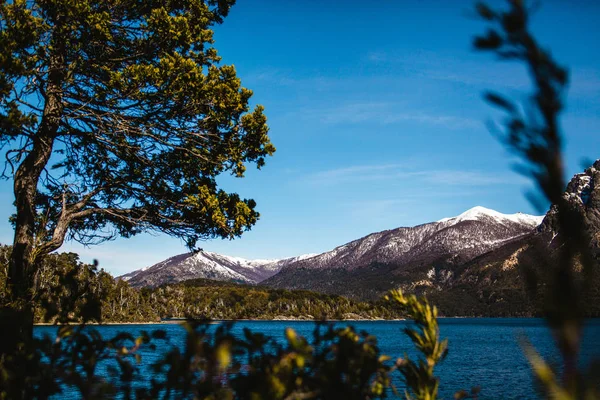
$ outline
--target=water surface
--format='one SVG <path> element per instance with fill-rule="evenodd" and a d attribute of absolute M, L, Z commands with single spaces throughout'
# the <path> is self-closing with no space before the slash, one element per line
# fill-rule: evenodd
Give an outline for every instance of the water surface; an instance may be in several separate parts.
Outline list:
<path fill-rule="evenodd" d="M 443 318 L 439 320 L 441 336 L 449 340 L 449 355 L 438 368 L 437 373 L 441 380 L 440 398 L 452 399 L 455 392 L 461 389 L 469 389 L 476 386 L 481 387 L 480 399 L 537 399 L 529 367 L 519 345 L 520 338 L 527 338 L 546 359 L 558 363 L 560 359 L 544 321 L 540 319 L 528 318 Z M 364 321 L 359 322 L 337 322 L 338 326 L 354 325 L 357 330 L 364 330 L 376 336 L 382 353 L 395 357 L 415 354 L 409 340 L 402 331 L 410 323 L 405 321 Z M 245 327 L 283 341 L 285 328 L 289 326 L 310 340 L 314 327 L 314 323 L 305 321 L 239 321 L 234 325 L 233 334 L 240 334 Z M 183 346 L 185 331 L 177 324 L 157 324 L 155 325 L 109 325 L 96 327 L 104 337 L 110 337 L 120 331 L 126 331 L 136 335 L 143 330 L 150 331 L 156 329 L 166 330 L 169 338 L 169 345 L 159 347 L 165 351 L 171 346 Z M 587 320 L 581 356 L 581 361 L 586 364 L 592 357 L 600 359 L 600 319 Z M 49 326 L 39 326 L 35 328 L 35 335 L 54 334 L 57 328 Z M 142 353 L 143 364 L 148 365 L 157 360 L 160 354 Z M 396 380 L 397 385 L 401 387 L 402 383 Z"/>

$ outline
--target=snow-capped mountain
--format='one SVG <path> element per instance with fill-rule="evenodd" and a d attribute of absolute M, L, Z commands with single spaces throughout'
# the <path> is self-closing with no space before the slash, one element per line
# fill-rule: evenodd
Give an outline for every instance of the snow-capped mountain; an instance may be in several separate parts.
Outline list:
<path fill-rule="evenodd" d="M 474 315 L 497 316 L 516 315 L 531 316 L 545 311 L 544 292 L 551 286 L 544 284 L 551 275 L 556 266 L 562 262 L 564 243 L 567 238 L 559 222 L 558 207 L 553 205 L 534 234 L 515 240 L 455 268 L 438 267 L 430 270 L 426 279 L 417 280 L 401 286 L 404 290 L 424 294 L 441 309 L 449 310 L 456 315 Z M 570 214 L 567 221 L 577 224 L 575 229 L 582 229 L 584 234 L 579 239 L 589 240 L 590 259 L 592 267 L 579 276 L 585 280 L 588 288 L 600 288 L 600 159 L 583 172 L 575 175 L 569 182 L 563 195 L 565 210 Z M 600 291 L 592 290 L 587 293 L 584 308 L 588 316 L 600 316 Z M 577 275 L 581 264 L 574 271 Z"/>
<path fill-rule="evenodd" d="M 143 268 L 124 275 L 118 278 L 126 281 L 134 287 L 155 287 L 167 283 L 175 283 L 190 279 L 203 278 L 224 281 L 231 281 L 243 283 L 257 283 L 266 279 L 278 272 L 284 265 L 313 256 L 312 254 L 278 260 L 251 260 L 223 255 L 211 252 L 200 251 L 195 253 L 186 253 L 175 256 L 147 268 Z"/>
<path fill-rule="evenodd" d="M 441 261 L 456 263 L 464 262 L 500 246 L 509 241 L 530 233 L 540 224 L 543 218 L 519 213 L 508 215 L 482 207 L 475 207 L 457 216 L 413 227 L 406 227 L 374 233 L 321 254 L 311 254 L 279 260 L 250 260 L 203 251 L 178 255 L 146 268 L 129 273 L 119 277 L 135 287 L 154 287 L 164 284 L 199 278 L 254 284 L 259 282 L 276 287 L 321 290 L 335 292 L 345 293 L 343 281 L 354 278 L 375 265 L 412 266 Z M 348 275 L 340 281 L 324 277 L 322 273 L 329 274 L 334 270 Z"/>
<path fill-rule="evenodd" d="M 294 263 L 288 263 L 285 269 L 301 266 L 311 268 L 339 268 L 354 269 L 376 262 L 384 263 L 408 261 L 417 258 L 438 258 L 442 255 L 460 256 L 462 258 L 470 258 L 488 251 L 504 242 L 529 233 L 542 222 L 543 216 L 534 216 L 523 214 L 506 215 L 483 207 L 475 207 L 457 216 L 413 227 L 406 227 L 374 233 L 336 248 L 331 251 Z"/>
<path fill-rule="evenodd" d="M 584 228 L 595 241 L 592 245 L 596 248 L 600 248 L 600 158 L 582 173 L 574 175 L 568 184 L 566 190 L 563 194 L 563 198 L 570 209 L 582 217 Z M 540 230 L 552 233 L 554 238 L 558 232 L 558 210 L 556 205 L 553 205 L 547 215 Z"/>
<path fill-rule="evenodd" d="M 471 220 L 479 220 L 492 219 L 500 223 L 505 223 L 509 221 L 526 225 L 530 225 L 534 227 L 539 226 L 542 222 L 545 216 L 535 216 L 522 213 L 508 214 L 504 214 L 491 209 L 479 206 L 476 206 L 455 217 L 441 219 L 436 222 L 446 222 L 451 224 L 455 224 L 459 222 Z"/>
<path fill-rule="evenodd" d="M 262 283 L 277 288 L 308 289 L 362 297 L 356 285 L 386 287 L 390 286 L 383 279 L 391 282 L 403 276 L 418 279 L 421 274 L 425 276 L 432 264 L 447 264 L 458 265 L 497 248 L 513 240 L 531 234 L 542 221 L 544 216 L 533 216 L 519 213 L 508 215 L 482 207 L 475 207 L 457 216 L 413 227 L 406 227 L 375 233 L 336 248 L 331 251 L 303 260 L 287 264 L 275 275 Z M 373 275 L 368 278 L 365 274 Z"/>
<path fill-rule="evenodd" d="M 195 278 L 206 278 L 260 284 L 277 288 L 306 289 L 364 299 L 376 299 L 392 288 L 401 288 L 407 292 L 424 294 L 442 309 L 454 315 L 534 315 L 539 304 L 532 302 L 524 288 L 524 274 L 547 269 L 549 260 L 558 257 L 562 241 L 557 218 L 557 209 L 554 205 L 545 216 L 534 216 L 520 213 L 506 214 L 477 206 L 457 216 L 413 227 L 406 227 L 374 233 L 321 254 L 312 254 L 280 260 L 248 260 L 206 252 L 178 255 L 149 268 L 121 276 L 135 286 L 152 286 Z M 588 234 L 593 257 L 600 266 L 600 159 L 589 168 L 571 179 L 563 196 L 568 206 L 582 216 L 583 227 Z M 592 287 L 598 287 L 600 283 L 592 283 Z"/>

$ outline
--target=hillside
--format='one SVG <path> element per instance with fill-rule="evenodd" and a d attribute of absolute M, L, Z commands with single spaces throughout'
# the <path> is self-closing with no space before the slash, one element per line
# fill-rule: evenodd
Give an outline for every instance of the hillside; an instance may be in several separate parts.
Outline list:
<path fill-rule="evenodd" d="M 408 228 L 402 228 L 376 233 L 357 240 L 320 255 L 288 264 L 278 273 L 263 282 L 267 286 L 300 289 L 307 289 L 344 295 L 355 298 L 377 298 L 390 289 L 407 285 L 415 285 L 430 278 L 430 274 L 440 271 L 440 279 L 450 279 L 453 268 L 513 241 L 531 235 L 535 228 L 541 223 L 543 218 L 524 214 L 505 215 L 483 207 L 475 207 L 456 217 L 443 219 L 439 221 Z"/>
<path fill-rule="evenodd" d="M 417 265 L 443 262 L 462 263 L 516 238 L 526 235 L 541 222 L 541 218 L 522 214 L 506 215 L 481 207 L 476 207 L 458 216 L 409 228 L 400 228 L 375 233 L 341 246 L 331 251 L 316 255 L 311 254 L 279 260 L 251 260 L 203 251 L 178 255 L 146 268 L 118 277 L 135 287 L 156 287 L 163 284 L 201 278 L 232 282 L 252 284 L 260 283 L 277 288 L 303 289 L 349 295 L 358 298 L 376 298 L 394 283 L 393 279 L 383 285 L 369 278 L 369 272 L 374 265 L 379 265 L 374 278 L 379 274 L 382 265 Z M 350 282 L 355 279 L 369 284 L 365 287 L 357 287 Z M 338 281 L 353 289 L 339 293 Z M 335 286 L 333 291 L 327 289 L 329 284 Z"/>
<path fill-rule="evenodd" d="M 152 266 L 123 275 L 117 278 L 128 282 L 132 287 L 156 287 L 168 283 L 175 283 L 187 280 L 200 278 L 239 283 L 258 283 L 276 274 L 283 266 L 311 256 L 307 255 L 279 260 L 249 260 L 237 257 L 233 257 L 205 251 L 181 254 L 167 259 Z"/>

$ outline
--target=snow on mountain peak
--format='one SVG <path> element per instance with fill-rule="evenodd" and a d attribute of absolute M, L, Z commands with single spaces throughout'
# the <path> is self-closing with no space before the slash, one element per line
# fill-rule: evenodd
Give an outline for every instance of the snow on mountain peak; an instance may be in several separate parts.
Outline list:
<path fill-rule="evenodd" d="M 533 227 L 540 225 L 545 216 L 535 216 L 518 212 L 514 214 L 505 214 L 480 206 L 476 206 L 455 217 L 444 218 L 436 222 L 441 223 L 447 222 L 458 223 L 464 221 L 480 220 L 486 217 L 491 218 L 501 223 L 505 221 L 509 221 L 522 224 L 530 225 Z"/>
<path fill-rule="evenodd" d="M 240 257 L 224 255 L 208 251 L 200 251 L 195 254 L 196 257 L 201 258 L 207 258 L 212 259 L 219 258 L 217 259 L 228 261 L 229 263 L 236 264 L 242 266 L 251 267 L 274 263 L 280 261 L 280 259 L 247 259 Z"/>
<path fill-rule="evenodd" d="M 286 264 L 315 256 L 315 254 L 309 254 L 283 259 L 248 259 L 201 250 L 196 252 L 182 254 L 171 257 L 152 266 L 137 270 L 124 275 L 118 278 L 129 282 L 134 286 L 159 286 L 160 284 L 178 282 L 189 279 L 201 278 L 249 283 L 257 283 L 275 274 Z"/>
<path fill-rule="evenodd" d="M 429 223 L 410 228 L 400 228 L 374 233 L 321 254 L 308 254 L 277 260 L 257 259 L 253 260 L 205 251 L 177 255 L 143 270 L 138 270 L 122 276 L 121 279 L 129 281 L 132 286 L 157 286 L 164 283 L 178 282 L 189 279 L 201 278 L 249 283 L 258 283 L 269 279 L 284 269 L 294 268 L 299 265 L 322 268 L 331 266 L 336 267 L 352 268 L 367 265 L 373 262 L 396 262 L 413 258 L 425 257 L 429 254 L 445 255 L 462 253 L 464 257 L 479 254 L 473 249 L 488 250 L 498 246 L 507 240 L 527 233 L 540 224 L 544 217 L 533 216 L 521 213 L 511 214 L 504 214 L 478 205 L 455 217 L 442 219 L 436 223 Z M 482 226 L 476 229 L 460 226 L 458 232 L 451 227 L 463 221 L 481 221 Z M 438 233 L 441 241 L 432 241 L 431 238 Z M 504 229 L 498 229 L 498 225 L 502 225 Z M 482 228 L 486 233 L 482 235 Z"/>
<path fill-rule="evenodd" d="M 298 261 L 308 259 L 314 257 L 320 254 L 321 253 L 307 253 L 309 254 L 305 254 L 298 256 L 294 257 L 290 257 L 290 259 L 295 259 L 293 260 Z"/>

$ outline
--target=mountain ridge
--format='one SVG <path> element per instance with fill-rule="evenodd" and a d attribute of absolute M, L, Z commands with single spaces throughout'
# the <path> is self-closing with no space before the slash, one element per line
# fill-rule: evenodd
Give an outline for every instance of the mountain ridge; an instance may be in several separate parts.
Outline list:
<path fill-rule="evenodd" d="M 312 254 L 303 255 L 281 259 L 256 259 L 250 260 L 239 257 L 229 256 L 201 250 L 201 251 L 185 253 L 174 256 L 153 265 L 122 275 L 116 278 L 126 281 L 133 287 L 154 287 L 169 283 L 176 283 L 191 279 L 205 278 L 221 281 L 251 284 L 259 283 L 279 271 L 287 263 L 313 256 Z"/>
<path fill-rule="evenodd" d="M 545 216 L 533 216 L 521 213 L 513 214 L 504 214 L 478 205 L 457 216 L 411 227 L 403 227 L 371 234 L 306 260 L 289 263 L 276 274 L 260 284 L 277 288 L 313 290 L 333 294 L 339 294 L 355 298 L 376 298 L 390 289 L 403 286 L 407 282 L 417 282 L 425 280 L 432 267 L 452 271 L 451 266 L 460 265 L 515 240 L 532 234 L 543 220 Z"/>
<path fill-rule="evenodd" d="M 444 229 L 451 231 L 457 225 L 466 228 L 486 224 L 495 224 L 495 232 L 487 231 L 495 240 L 477 240 L 477 251 L 474 244 L 463 256 L 468 258 L 507 240 L 526 233 L 534 228 L 543 217 L 533 216 L 525 214 L 504 214 L 483 207 L 477 206 L 455 217 L 446 218 L 442 220 L 418 225 L 414 227 L 402 227 L 376 232 L 337 247 L 330 251 L 318 254 L 309 254 L 277 260 L 251 260 L 204 251 L 176 255 L 151 266 L 125 274 L 117 278 L 124 280 L 135 287 L 155 287 L 167 283 L 175 283 L 190 279 L 203 278 L 253 284 L 260 283 L 270 285 L 269 280 L 285 269 L 316 267 L 324 265 L 328 268 L 334 263 L 335 267 L 350 268 L 358 268 L 373 261 L 386 263 L 397 261 L 398 255 L 403 254 L 424 242 L 431 244 L 419 252 L 423 253 L 435 247 L 432 242 L 436 233 Z M 412 237 L 406 235 L 400 241 L 393 238 L 400 232 L 407 232 L 416 229 L 420 231 L 418 235 Z M 475 229 L 470 238 L 481 237 L 482 229 Z M 455 242 L 447 252 L 464 247 Z M 424 256 L 414 251 L 412 255 L 417 258 Z"/>

